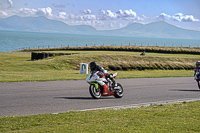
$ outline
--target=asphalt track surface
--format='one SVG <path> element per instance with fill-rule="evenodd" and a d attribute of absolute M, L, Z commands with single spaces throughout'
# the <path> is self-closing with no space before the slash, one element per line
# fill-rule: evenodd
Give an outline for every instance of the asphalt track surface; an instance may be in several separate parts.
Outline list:
<path fill-rule="evenodd" d="M 45 114 L 55 113 L 66 112 L 73 110 L 88 110 L 102 108 L 108 108 L 113 107 L 117 108 L 126 107 L 131 107 L 154 103 L 164 103 L 181 101 L 198 100 L 200 99 L 200 91 L 197 86 L 197 84 L 193 77 L 183 77 L 179 78 L 149 78 L 127 79 L 116 79 L 116 81 L 122 84 L 124 89 L 124 96 L 119 99 L 115 98 L 112 96 L 107 97 L 103 97 L 97 100 L 92 98 L 89 93 L 89 84 L 85 80 L 67 81 L 59 81 L 37 82 L 28 82 L 6 83 L 0 83 L 0 117 L 7 116 L 20 116 L 24 115 Z"/>

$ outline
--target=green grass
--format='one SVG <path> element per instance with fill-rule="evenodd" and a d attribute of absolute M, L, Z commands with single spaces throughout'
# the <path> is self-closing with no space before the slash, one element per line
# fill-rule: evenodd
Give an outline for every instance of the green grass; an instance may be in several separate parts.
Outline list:
<path fill-rule="evenodd" d="M 181 133 L 189 132 L 191 133 L 200 132 L 200 128 L 199 124 L 200 122 L 200 118 L 199 111 L 200 101 L 193 102 L 185 102 L 173 104 L 169 104 L 163 105 L 164 104 L 157 105 L 153 105 L 148 107 L 144 107 L 124 109 L 115 110 L 115 109 L 100 110 L 90 111 L 73 111 L 65 113 L 55 114 L 49 114 L 26 116 L 22 116 L 0 117 L 0 132 L 4 133 L 15 132 L 29 132 L 33 133 L 50 132 L 55 132 L 59 133 L 66 132 L 72 133 L 83 132 L 127 132 L 144 132 L 153 133 L 157 132 L 164 133 L 164 132 Z"/>
<path fill-rule="evenodd" d="M 79 54 L 72 55 L 58 56 L 36 61 L 31 61 L 31 53 L 0 53 L 0 82 L 10 82 L 33 81 L 41 81 L 64 80 L 81 80 L 85 79 L 89 75 L 80 74 L 80 63 L 88 63 L 88 64 L 92 61 L 96 61 L 100 65 L 107 69 L 111 66 L 121 67 L 122 66 L 126 67 L 139 66 L 153 66 L 155 67 L 172 66 L 176 67 L 181 66 L 195 67 L 195 62 L 199 59 L 199 55 L 175 54 L 167 54 L 149 53 L 145 56 L 139 56 L 140 52 L 108 51 L 66 51 L 73 54 L 75 52 Z M 193 76 L 193 70 L 188 71 L 184 70 L 174 71 L 176 70 L 148 70 L 142 71 L 130 70 L 128 71 L 116 71 L 119 73 L 117 78 L 137 78 L 168 77 L 184 77 Z M 61 52 L 67 52 L 65 51 L 58 51 Z M 114 71 L 109 71 L 110 73 Z"/>
<path fill-rule="evenodd" d="M 85 63 L 89 63 L 94 60 L 100 65 L 107 69 L 111 66 L 120 67 L 135 67 L 139 66 L 150 67 L 158 68 L 159 66 L 162 67 L 166 66 L 179 67 L 193 67 L 195 66 L 195 62 L 197 61 L 199 56 L 198 55 L 184 54 L 172 54 L 152 53 L 147 53 L 146 56 L 140 56 L 140 52 L 135 52 L 115 51 L 70 51 L 71 53 L 75 52 L 80 54 L 69 56 L 63 56 L 58 59 L 57 60 L 58 63 L 67 63 L 71 65 L 73 69 L 79 69 L 79 64 L 83 62 Z M 58 51 L 61 52 L 67 52 L 65 51 Z"/>

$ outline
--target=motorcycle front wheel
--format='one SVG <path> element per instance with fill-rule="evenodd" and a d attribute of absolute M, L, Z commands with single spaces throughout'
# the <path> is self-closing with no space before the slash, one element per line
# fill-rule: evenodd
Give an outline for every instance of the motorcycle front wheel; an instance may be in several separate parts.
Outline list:
<path fill-rule="evenodd" d="M 90 95 L 95 99 L 99 99 L 101 96 L 101 89 L 99 87 L 96 89 L 94 84 L 91 84 L 89 88 Z"/>
<path fill-rule="evenodd" d="M 123 97 L 123 88 L 121 84 L 119 83 L 117 83 L 117 86 L 115 91 L 114 92 L 114 96 L 115 98 L 119 98 Z"/>

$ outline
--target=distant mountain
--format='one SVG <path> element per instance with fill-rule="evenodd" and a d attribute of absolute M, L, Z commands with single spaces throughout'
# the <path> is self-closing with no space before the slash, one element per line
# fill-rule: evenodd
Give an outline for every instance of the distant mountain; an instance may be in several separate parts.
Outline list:
<path fill-rule="evenodd" d="M 54 20 L 47 19 L 46 17 L 27 17 L 11 16 L 11 17 L 4 19 L 0 20 L 0 29 L 2 30 L 6 30 L 23 31 L 41 32 L 57 32 L 62 33 L 79 34 L 92 34 L 97 31 L 96 29 L 90 26 L 70 26 L 63 22 Z"/>
<path fill-rule="evenodd" d="M 24 31 L 37 32 L 47 32 L 75 34 L 99 35 L 120 36 L 142 37 L 166 38 L 173 38 L 194 39 L 200 39 L 200 31 L 196 31 L 183 29 L 172 25 L 162 21 L 158 22 L 155 22 L 144 25 L 143 24 L 135 23 L 129 25 L 123 28 L 115 30 L 110 30 L 98 31 L 94 28 L 91 26 L 84 25 L 76 26 L 71 26 L 66 24 L 66 23 L 59 21 L 48 19 L 45 17 L 27 17 L 11 16 L 11 17 L 4 19 L 0 19 L 0 30 Z"/>
<path fill-rule="evenodd" d="M 192 39 L 200 39 L 200 31 L 196 31 L 183 29 L 172 25 L 162 21 L 158 22 L 156 22 L 150 23 L 145 25 L 136 23 L 132 24 L 129 25 L 123 28 L 115 30 L 105 31 L 101 31 L 102 34 L 107 34 L 114 36 L 118 35 L 125 36 L 143 37 L 148 37 L 165 38 L 175 38 Z"/>

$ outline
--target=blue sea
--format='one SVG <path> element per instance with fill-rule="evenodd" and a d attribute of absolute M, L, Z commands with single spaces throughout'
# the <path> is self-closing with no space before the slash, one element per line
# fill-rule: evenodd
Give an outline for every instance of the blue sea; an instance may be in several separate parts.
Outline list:
<path fill-rule="evenodd" d="M 200 40 L 184 39 L 178 39 L 156 38 L 152 38 L 130 37 L 102 36 L 94 35 L 74 35 L 70 34 L 50 33 L 42 33 L 28 32 L 6 31 L 0 31 L 0 52 L 8 52 L 17 50 L 21 49 L 38 48 L 44 48 L 65 47 L 69 47 L 90 46 L 94 46 L 107 45 L 112 46 L 127 46 L 131 45 L 142 46 L 156 46 L 175 47 L 200 47 Z"/>

